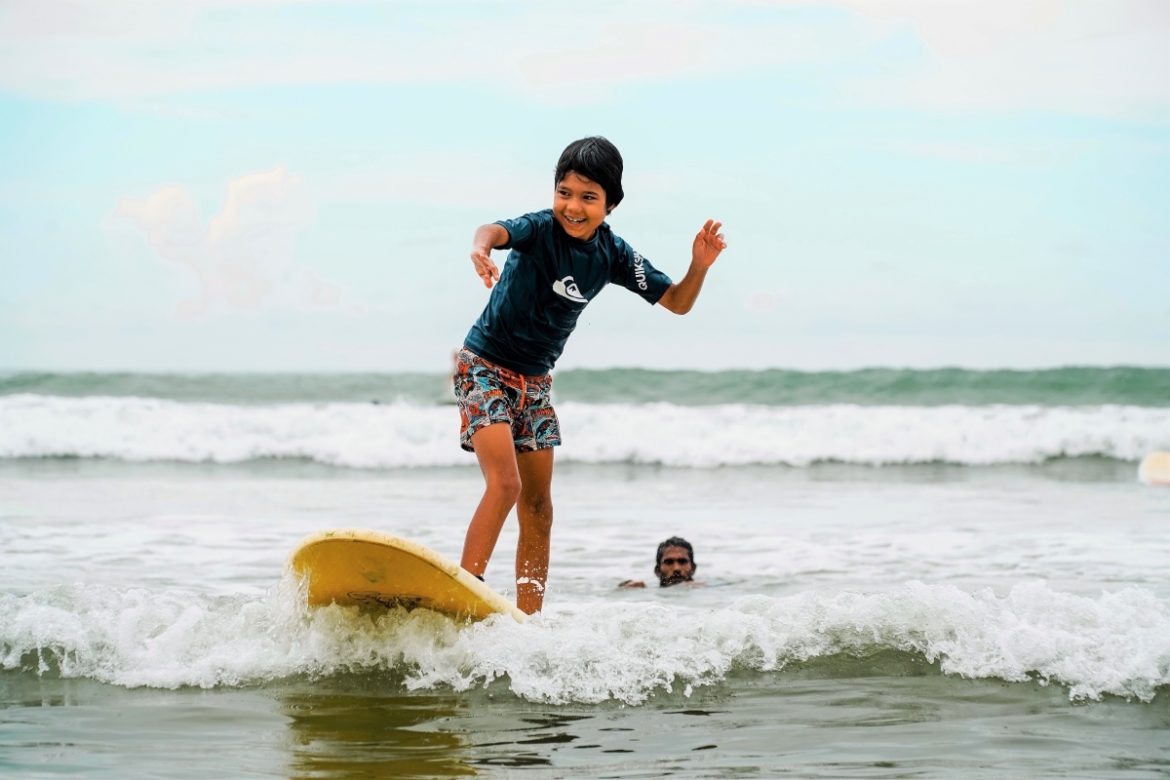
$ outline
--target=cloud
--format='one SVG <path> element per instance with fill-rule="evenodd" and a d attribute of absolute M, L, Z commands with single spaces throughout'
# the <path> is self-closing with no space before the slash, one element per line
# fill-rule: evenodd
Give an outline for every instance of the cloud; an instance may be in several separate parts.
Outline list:
<path fill-rule="evenodd" d="M 539 2 L 281 2 L 277 0 L 79 0 L 8 0 L 0 17 L 0 90 L 53 100 L 141 100 L 187 92 L 252 87 L 333 84 L 455 84 L 522 92 L 537 102 L 554 105 L 601 102 L 623 86 L 721 78 L 733 74 L 770 75 L 795 64 L 820 66 L 799 71 L 807 84 L 823 78 L 835 95 L 853 103 L 974 111 L 1035 109 L 1136 119 L 1163 118 L 1170 109 L 1170 4 L 1160 0 L 1111 0 L 1107 2 L 1017 0 L 1009 5 L 983 0 L 647 0 L 637 3 L 595 0 L 588 13 Z M 915 56 L 890 53 L 901 40 L 917 44 Z"/>
<path fill-rule="evenodd" d="M 924 0 L 890 0 L 881 3 L 841 0 L 843 4 L 892 32 L 900 30 L 911 33 L 924 49 L 924 59 L 911 65 L 861 77 L 847 86 L 852 97 L 866 102 L 958 111 L 1040 110 L 1141 120 L 1170 118 L 1170 46 L 1170 5 L 1160 0 L 1118 0 L 1106 3 L 1033 0 L 1012 4 L 1009 12 L 1001 3 Z"/>
<path fill-rule="evenodd" d="M 197 298 L 180 302 L 178 311 L 187 316 L 200 316 L 219 304 L 231 308 L 254 309 L 262 306 L 331 307 L 341 303 L 342 291 L 295 262 L 296 246 L 300 232 L 312 221 L 312 211 L 299 178 L 282 168 L 246 175 L 229 182 L 223 209 L 205 225 L 195 200 L 184 188 L 174 185 L 162 187 L 143 200 L 122 200 L 115 215 L 132 220 L 143 232 L 149 245 L 165 260 L 187 268 L 200 284 Z"/>
<path fill-rule="evenodd" d="M 464 83 L 521 90 L 544 103 L 577 103 L 603 99 L 617 86 L 744 71 L 763 65 L 822 59 L 831 31 L 780 18 L 751 25 L 720 21 L 719 6 L 709 3 L 670 3 L 660 0 L 637 4 L 614 4 L 612 14 L 593 8 L 587 15 L 542 3 L 487 3 L 401 2 L 383 5 L 360 2 L 317 3 L 246 0 L 193 3 L 170 0 L 74 0 L 64 5 L 33 0 L 11 0 L 0 20 L 0 88 L 17 93 L 64 100 L 141 99 L 179 92 L 242 87 L 339 83 Z M 276 13 L 281 4 L 299 9 L 304 15 Z"/>

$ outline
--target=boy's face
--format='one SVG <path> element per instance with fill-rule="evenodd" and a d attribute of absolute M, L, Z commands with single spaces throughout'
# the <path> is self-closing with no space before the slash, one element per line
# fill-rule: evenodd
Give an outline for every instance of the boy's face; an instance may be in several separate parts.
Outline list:
<path fill-rule="evenodd" d="M 570 170 L 555 188 L 553 208 L 554 217 L 567 234 L 577 239 L 586 240 L 592 237 L 598 228 L 604 221 L 609 211 L 606 207 L 605 191 L 600 185 Z"/>

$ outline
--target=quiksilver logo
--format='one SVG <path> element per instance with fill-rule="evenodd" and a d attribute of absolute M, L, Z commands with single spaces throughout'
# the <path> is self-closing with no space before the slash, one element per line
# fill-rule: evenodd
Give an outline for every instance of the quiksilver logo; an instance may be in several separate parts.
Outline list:
<path fill-rule="evenodd" d="M 552 287 L 555 293 L 574 302 L 581 303 L 587 303 L 588 299 L 583 296 L 580 291 L 572 276 L 567 276 L 563 279 L 554 281 Z"/>
<path fill-rule="evenodd" d="M 634 269 L 634 277 L 638 287 L 642 290 L 647 290 L 646 273 L 644 267 L 644 258 L 637 252 L 633 251 Z"/>

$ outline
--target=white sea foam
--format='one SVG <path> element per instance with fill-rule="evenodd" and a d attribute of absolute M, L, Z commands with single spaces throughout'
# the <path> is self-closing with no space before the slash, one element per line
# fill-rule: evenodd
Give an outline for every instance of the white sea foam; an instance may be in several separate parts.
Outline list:
<path fill-rule="evenodd" d="M 1039 462 L 1058 457 L 1097 456 L 1136 461 L 1149 451 L 1170 448 L 1170 408 L 1119 406 L 1071 407 L 1019 406 L 946 406 L 928 407 L 840 405 L 779 407 L 738 405 L 682 406 L 667 404 L 587 404 L 567 402 L 558 406 L 566 441 L 559 459 L 592 463 L 625 462 L 691 467 L 761 464 L 807 465 L 821 460 L 874 465 L 938 462 L 972 465 Z M 0 458 L 70 457 L 229 463 L 268 458 L 302 458 L 342 467 L 389 468 L 465 465 L 471 462 L 456 444 L 457 417 L 452 407 L 410 404 L 306 403 L 251 405 L 188 403 L 145 398 L 16 395 L 0 397 Z"/>
<path fill-rule="evenodd" d="M 665 689 L 690 694 L 694 687 L 716 683 L 734 669 L 777 675 L 789 664 L 846 654 L 864 657 L 883 650 L 909 653 L 937 662 L 946 674 L 1013 681 L 1038 680 L 1066 686 L 1072 698 L 1097 698 L 1108 693 L 1148 701 L 1170 682 L 1170 611 L 1148 591 L 1136 587 L 1090 597 L 1058 592 L 1041 583 L 1018 584 L 1005 596 L 912 582 L 880 594 L 810 592 L 792 597 L 745 596 L 718 610 L 644 603 L 570 605 L 522 625 L 502 615 L 467 627 L 426 611 L 365 614 L 335 606 L 306 612 L 288 581 L 261 597 L 209 597 L 184 591 L 102 590 L 72 586 L 20 596 L 0 595 L 0 668 L 95 679 L 124 686 L 214 687 L 256 684 L 302 674 L 394 673 L 411 689 L 472 689 L 498 681 L 523 698 L 550 703 L 620 701 L 634 705 Z"/>

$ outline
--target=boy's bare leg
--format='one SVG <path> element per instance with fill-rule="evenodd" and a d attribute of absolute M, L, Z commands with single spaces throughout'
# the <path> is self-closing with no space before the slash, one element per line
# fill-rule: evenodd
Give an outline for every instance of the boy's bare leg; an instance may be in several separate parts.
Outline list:
<path fill-rule="evenodd" d="M 524 613 L 532 614 L 541 610 L 548 570 L 553 509 L 551 497 L 551 482 L 553 471 L 553 448 L 518 454 L 516 458 L 521 482 L 521 488 L 517 509 L 519 532 L 516 561 L 517 605 Z"/>
<path fill-rule="evenodd" d="M 505 423 L 495 423 L 479 430 L 472 437 L 472 444 L 485 480 L 485 491 L 468 527 L 460 565 L 472 574 L 483 576 L 506 517 L 516 503 L 522 486 L 510 426 Z"/>

